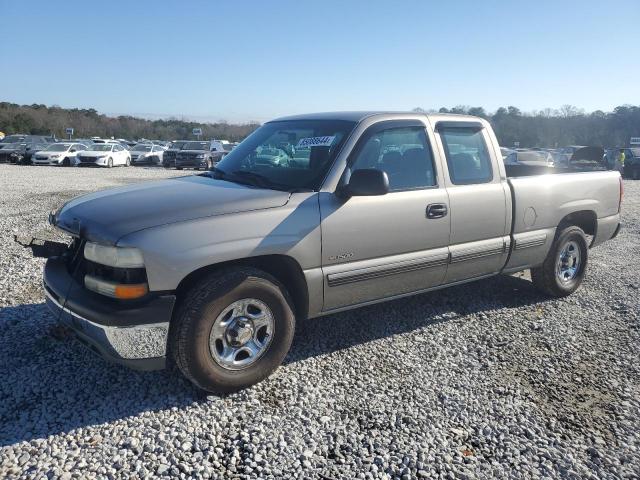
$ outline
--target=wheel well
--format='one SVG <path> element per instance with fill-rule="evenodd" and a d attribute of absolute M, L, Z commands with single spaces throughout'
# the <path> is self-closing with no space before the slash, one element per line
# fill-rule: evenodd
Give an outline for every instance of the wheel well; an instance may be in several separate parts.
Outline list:
<path fill-rule="evenodd" d="M 306 280 L 301 268 L 295 259 L 284 255 L 265 255 L 223 262 L 203 267 L 192 272 L 181 281 L 176 290 L 177 299 L 179 303 L 186 293 L 190 289 L 202 278 L 220 269 L 235 266 L 255 267 L 275 277 L 287 290 L 294 304 L 295 313 L 297 318 L 306 318 L 308 314 L 308 292 Z"/>
<path fill-rule="evenodd" d="M 587 210 L 583 211 L 577 211 L 567 215 L 559 222 L 558 231 L 567 226 L 574 225 L 580 227 L 587 235 L 595 236 L 597 229 L 597 216 L 594 211 Z"/>

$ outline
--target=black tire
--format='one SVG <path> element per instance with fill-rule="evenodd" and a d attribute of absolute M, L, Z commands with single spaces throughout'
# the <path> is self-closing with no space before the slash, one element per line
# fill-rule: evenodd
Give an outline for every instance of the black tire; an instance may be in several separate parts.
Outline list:
<path fill-rule="evenodd" d="M 71 166 L 70 159 L 67 157 L 66 156 L 63 160 L 62 165 L 64 167 L 69 167 Z"/>
<path fill-rule="evenodd" d="M 640 167 L 637 167 L 632 170 L 632 178 L 635 180 L 639 180 L 640 178 Z"/>
<path fill-rule="evenodd" d="M 176 167 L 176 170 L 183 170 L 183 167 Z"/>
<path fill-rule="evenodd" d="M 107 165 L 108 168 L 112 168 L 113 166 L 113 160 L 112 158 L 108 158 Z"/>
<path fill-rule="evenodd" d="M 169 344 L 171 356 L 183 375 L 201 389 L 209 392 L 226 393 L 236 391 L 250 386 L 266 378 L 281 364 L 289 349 L 293 338 L 295 326 L 295 316 L 286 290 L 276 279 L 264 272 L 253 268 L 238 267 L 219 271 L 206 277 L 189 291 L 177 310 L 172 322 Z M 210 350 L 209 341 L 212 328 L 217 317 L 232 303 L 245 298 L 254 298 L 264 302 L 272 312 L 274 321 L 272 338 L 266 350 L 251 364 L 241 370 L 231 370 L 224 367 L 215 360 Z"/>
<path fill-rule="evenodd" d="M 131 164 L 131 159 L 132 158 L 128 157 L 126 158 L 125 167 L 129 167 Z"/>
<path fill-rule="evenodd" d="M 587 239 L 582 229 L 576 226 L 569 226 L 562 229 L 557 236 L 543 264 L 539 267 L 531 269 L 531 275 L 534 286 L 543 293 L 555 297 L 564 297 L 569 295 L 578 289 L 584 278 L 588 261 L 588 248 Z M 556 268 L 560 261 L 561 253 L 571 242 L 576 246 L 579 252 L 579 263 L 575 272 L 567 279 L 562 279 Z"/>

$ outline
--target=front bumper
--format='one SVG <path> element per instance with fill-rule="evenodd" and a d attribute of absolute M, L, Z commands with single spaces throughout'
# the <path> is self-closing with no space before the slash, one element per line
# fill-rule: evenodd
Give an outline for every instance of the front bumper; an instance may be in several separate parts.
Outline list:
<path fill-rule="evenodd" d="M 44 272 L 43 281 L 47 305 L 56 316 L 73 331 L 80 340 L 92 350 L 110 361 L 140 370 L 157 370 L 165 367 L 169 325 L 175 301 L 175 295 L 153 295 L 138 301 L 120 301 L 108 298 L 87 290 L 73 279 L 62 261 L 54 258 L 47 260 Z"/>
<path fill-rule="evenodd" d="M 186 168 L 207 168 L 207 159 L 176 159 L 174 163 L 175 167 Z"/>

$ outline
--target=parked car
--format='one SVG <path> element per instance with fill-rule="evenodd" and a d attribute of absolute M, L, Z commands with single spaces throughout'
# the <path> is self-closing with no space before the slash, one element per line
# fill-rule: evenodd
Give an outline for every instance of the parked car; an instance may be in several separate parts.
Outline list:
<path fill-rule="evenodd" d="M 534 286 L 551 297 L 564 297 L 576 291 L 584 278 L 590 249 L 618 235 L 623 185 L 618 172 L 600 171 L 572 173 L 530 165 L 505 166 L 500 158 L 497 140 L 487 120 L 470 116 L 347 112 L 288 117 L 265 123 L 220 162 L 214 170 L 202 174 L 139 184 L 85 195 L 67 203 L 48 218 L 55 227 L 73 236 L 73 243 L 50 247 L 44 273 L 44 290 L 49 307 L 92 349 L 119 363 L 143 369 L 163 368 L 169 353 L 183 374 L 200 388 L 210 391 L 234 391 L 262 380 L 281 364 L 292 342 L 296 320 L 315 317 L 497 275 L 531 269 Z M 260 152 L 285 140 L 309 156 L 290 163 L 258 164 L 254 161 Z"/>
<path fill-rule="evenodd" d="M 35 151 L 46 148 L 49 143 L 55 142 L 55 138 L 50 136 L 38 135 L 13 134 L 5 137 L 0 141 L 0 146 L 4 146 L 2 152 L 0 152 L 0 162 L 30 164 L 32 155 Z"/>
<path fill-rule="evenodd" d="M 213 167 L 221 157 L 221 152 L 216 152 L 212 151 L 213 146 L 211 141 L 189 141 L 183 145 L 182 149 L 176 153 L 175 162 L 175 168 L 181 170 L 184 168 L 205 169 L 209 169 Z"/>
<path fill-rule="evenodd" d="M 554 167 L 554 160 L 551 154 L 548 152 L 540 150 L 519 150 L 509 152 L 503 159 L 505 165 L 519 165 L 545 166 Z M 503 155 L 506 152 L 502 151 Z"/>
<path fill-rule="evenodd" d="M 623 171 L 625 177 L 637 180 L 640 179 L 640 147 L 634 147 L 630 148 L 624 148 L 625 157 Z"/>
<path fill-rule="evenodd" d="M 110 168 L 114 166 L 129 166 L 131 162 L 130 152 L 117 142 L 113 143 L 110 142 L 106 143 L 96 143 L 89 149 L 77 154 L 76 159 L 76 166 L 101 166 Z"/>
<path fill-rule="evenodd" d="M 65 142 L 60 142 L 58 143 L 51 144 L 44 149 L 36 152 L 32 157 L 31 162 L 35 165 L 46 165 L 69 166 L 75 165 L 77 153 L 87 150 L 87 146 L 81 143 Z"/>
<path fill-rule="evenodd" d="M 131 161 L 133 165 L 162 165 L 164 151 L 166 149 L 162 146 L 150 143 L 139 143 L 130 148 Z"/>
<path fill-rule="evenodd" d="M 163 158 L 163 164 L 164 168 L 175 168 L 175 162 L 176 156 L 178 152 L 190 140 L 177 140 L 171 142 L 167 150 L 164 151 Z"/>

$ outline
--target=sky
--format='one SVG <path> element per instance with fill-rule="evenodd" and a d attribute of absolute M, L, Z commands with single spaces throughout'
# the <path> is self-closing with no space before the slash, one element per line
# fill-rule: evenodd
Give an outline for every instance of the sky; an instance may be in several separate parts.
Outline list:
<path fill-rule="evenodd" d="M 527 112 L 571 104 L 588 111 L 612 109 L 619 104 L 640 104 L 640 0 L 525 1 L 327 0 L 320 2 L 287 0 L 181 1 L 113 0 L 102 2 L 42 0 L 0 0 L 0 100 L 23 104 L 41 103 L 69 108 L 93 108 L 106 114 L 127 114 L 151 118 L 179 117 L 202 121 L 259 122 L 287 114 L 341 110 L 410 110 L 417 107 L 428 109 L 460 105 L 483 106 L 489 111 L 512 104 Z"/>

